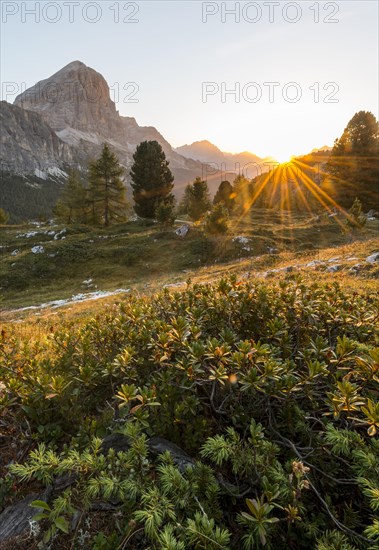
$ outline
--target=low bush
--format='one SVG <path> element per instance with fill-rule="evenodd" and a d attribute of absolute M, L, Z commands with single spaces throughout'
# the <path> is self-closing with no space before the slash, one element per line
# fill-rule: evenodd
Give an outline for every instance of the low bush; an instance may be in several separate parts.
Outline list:
<path fill-rule="evenodd" d="M 1 335 L 1 416 L 3 429 L 11 443 L 22 449 L 33 441 L 33 449 L 24 463 L 12 465 L 1 486 L 6 501 L 10 475 L 15 490 L 25 492 L 25 483 L 49 485 L 62 475 L 73 477 L 69 488 L 50 499 L 41 519 L 44 532 L 67 541 L 67 546 L 79 547 L 78 530 L 70 530 L 70 520 L 76 510 L 90 525 L 94 507 L 108 504 L 108 531 L 99 534 L 89 528 L 87 548 L 105 548 L 210 549 L 228 548 L 307 549 L 377 549 L 379 538 L 379 405 L 378 401 L 379 363 L 378 299 L 370 293 L 345 292 L 337 283 L 305 283 L 299 276 L 290 276 L 282 282 L 240 282 L 231 277 L 209 285 L 190 285 L 183 293 L 165 291 L 151 298 L 132 297 L 81 327 L 64 327 L 39 343 L 21 342 L 10 334 Z M 182 468 L 168 452 L 155 459 L 148 450 L 151 437 L 160 436 L 176 444 L 193 459 L 191 465 Z M 124 435 L 130 443 L 127 449 L 105 451 L 102 441 L 108 433 Z"/>

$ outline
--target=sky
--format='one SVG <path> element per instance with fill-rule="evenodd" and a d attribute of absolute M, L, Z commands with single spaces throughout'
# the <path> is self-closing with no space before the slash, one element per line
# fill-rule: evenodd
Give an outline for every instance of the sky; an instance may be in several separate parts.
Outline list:
<path fill-rule="evenodd" d="M 13 1 L 1 0 L 1 98 L 13 103 L 17 93 L 56 72 L 71 61 L 79 60 L 101 73 L 111 87 L 111 94 L 121 115 L 135 117 L 140 125 L 155 126 L 174 147 L 206 139 L 228 152 L 250 151 L 262 157 L 271 156 L 280 161 L 325 145 L 332 145 L 358 110 L 370 110 L 378 119 L 378 2 L 374 0 L 323 2 L 311 1 L 241 2 L 163 1 L 157 0 L 133 2 L 111 0 Z"/>

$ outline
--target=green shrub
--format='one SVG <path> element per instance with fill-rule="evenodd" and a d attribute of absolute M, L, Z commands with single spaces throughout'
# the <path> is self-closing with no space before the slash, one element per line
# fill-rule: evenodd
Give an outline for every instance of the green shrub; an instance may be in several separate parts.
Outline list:
<path fill-rule="evenodd" d="M 206 285 L 189 285 L 185 292 L 164 291 L 150 299 L 133 296 L 80 327 L 64 327 L 40 343 L 22 342 L 11 334 L 1 336 L 1 426 L 22 441 L 28 432 L 37 445 L 24 464 L 12 464 L 11 475 L 15 483 L 51 483 L 57 476 L 74 475 L 70 489 L 49 501 L 49 518 L 42 518 L 44 532 L 52 527 L 51 520 L 64 516 L 69 523 L 71 509 L 91 518 L 93 503 L 105 502 L 118 506 L 121 516 L 109 513 L 109 531 L 94 542 L 101 549 L 113 532 L 131 548 L 242 548 L 293 549 L 318 548 L 375 548 L 378 543 L 379 441 L 378 369 L 379 365 L 378 297 L 369 292 L 346 292 L 336 283 L 306 283 L 299 275 L 277 282 L 240 282 L 234 276 Z M 155 460 L 149 452 L 149 440 L 154 434 L 177 444 L 193 458 L 194 466 L 181 469 L 167 452 Z M 102 439 L 106 434 L 120 432 L 131 442 L 128 450 L 103 452 Z M 70 543 L 77 546 L 76 532 L 69 532 Z"/>

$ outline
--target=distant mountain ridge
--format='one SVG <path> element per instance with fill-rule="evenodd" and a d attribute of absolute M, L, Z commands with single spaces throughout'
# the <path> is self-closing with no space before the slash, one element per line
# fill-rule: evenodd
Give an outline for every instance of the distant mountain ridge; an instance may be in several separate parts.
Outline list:
<path fill-rule="evenodd" d="M 269 159 L 260 157 L 248 151 L 241 152 L 236 154 L 222 151 L 214 144 L 207 140 L 201 140 L 188 145 L 184 145 L 175 149 L 176 152 L 188 158 L 205 163 L 217 166 L 222 171 L 230 175 L 244 172 L 248 178 L 253 178 L 261 172 L 265 172 L 269 169 L 265 164 Z"/>

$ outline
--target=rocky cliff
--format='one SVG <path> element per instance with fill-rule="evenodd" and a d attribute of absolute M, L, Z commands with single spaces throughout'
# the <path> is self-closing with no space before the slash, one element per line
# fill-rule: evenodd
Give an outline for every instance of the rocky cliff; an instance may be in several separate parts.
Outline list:
<path fill-rule="evenodd" d="M 59 138 L 67 144 L 78 149 L 78 153 L 83 159 L 98 156 L 102 143 L 107 142 L 112 146 L 125 168 L 129 169 L 132 163 L 132 156 L 138 144 L 145 140 L 156 140 L 161 144 L 170 163 L 178 188 L 201 173 L 202 167 L 201 163 L 182 156 L 173 150 L 171 146 L 154 127 L 140 127 L 134 118 L 120 116 L 110 96 L 109 86 L 102 75 L 79 61 L 74 61 L 47 79 L 41 81 L 17 97 L 14 104 L 25 110 L 38 113 L 43 119 L 56 133 Z"/>
<path fill-rule="evenodd" d="M 61 173 L 64 166 L 72 164 L 75 156 L 72 148 L 61 140 L 53 130 L 38 113 L 28 111 L 1 100 L 0 105 L 0 139 L 1 167 L 3 171 L 7 171 L 22 175 L 26 174 L 41 175 L 42 173 L 56 175 Z"/>

